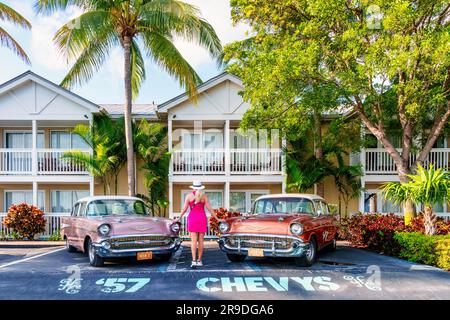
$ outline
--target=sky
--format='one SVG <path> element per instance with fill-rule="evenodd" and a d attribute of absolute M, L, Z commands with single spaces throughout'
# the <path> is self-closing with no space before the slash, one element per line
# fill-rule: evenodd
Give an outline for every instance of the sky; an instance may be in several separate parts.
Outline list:
<path fill-rule="evenodd" d="M 32 62 L 31 66 L 24 63 L 7 48 L 0 47 L 0 84 L 26 71 L 31 70 L 43 77 L 58 84 L 64 77 L 71 66 L 60 58 L 52 40 L 55 33 L 64 23 L 78 16 L 82 12 L 77 8 L 70 8 L 65 12 L 58 12 L 49 16 L 37 15 L 32 7 L 37 0 L 0 0 L 22 14 L 33 26 L 32 30 L 25 30 L 4 22 L 0 22 L 5 29 L 17 40 L 26 51 Z M 121 48 L 115 48 L 110 54 L 110 58 L 93 78 L 82 86 L 73 88 L 72 91 L 97 104 L 116 103 L 123 103 L 124 99 L 123 88 L 123 67 Z M 219 37 L 224 45 L 231 42 L 244 39 L 248 28 L 243 25 L 232 26 L 229 0 L 183 0 L 197 6 L 206 20 L 214 27 Z M 147 79 L 141 89 L 140 95 L 134 103 L 162 103 L 176 96 L 184 91 L 175 80 L 148 59 L 146 63 Z M 204 49 L 194 44 L 185 42 L 177 38 L 176 45 L 185 58 L 194 68 L 204 82 L 222 72 Z"/>

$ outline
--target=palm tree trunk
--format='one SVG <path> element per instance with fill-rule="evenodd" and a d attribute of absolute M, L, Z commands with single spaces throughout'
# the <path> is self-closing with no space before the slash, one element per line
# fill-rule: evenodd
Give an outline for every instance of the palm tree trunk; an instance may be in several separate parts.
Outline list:
<path fill-rule="evenodd" d="M 428 235 L 435 235 L 436 233 L 436 224 L 437 216 L 433 213 L 432 208 L 431 206 L 427 205 L 425 205 L 424 212 L 424 220 L 425 234 Z"/>
<path fill-rule="evenodd" d="M 416 214 L 416 209 L 414 204 L 411 200 L 407 200 L 402 204 L 404 215 L 404 221 L 405 225 L 410 225 L 413 219 L 415 218 Z M 400 167 L 398 169 L 400 174 L 399 178 L 401 183 L 405 183 L 408 182 L 407 171 Z"/>
<path fill-rule="evenodd" d="M 124 55 L 124 69 L 125 91 L 125 99 L 126 99 L 124 116 L 125 124 L 125 133 L 127 153 L 127 164 L 128 186 L 128 194 L 131 196 L 135 196 L 135 175 L 134 156 L 134 152 L 132 130 L 132 92 L 131 69 L 131 38 L 126 36 L 125 36 L 123 41 Z"/>
<path fill-rule="evenodd" d="M 322 139 L 321 118 L 321 116 L 318 112 L 314 112 L 314 153 L 316 158 L 320 160 L 322 160 L 323 156 Z M 316 194 L 319 196 L 324 197 L 324 181 L 320 181 L 316 183 Z"/>

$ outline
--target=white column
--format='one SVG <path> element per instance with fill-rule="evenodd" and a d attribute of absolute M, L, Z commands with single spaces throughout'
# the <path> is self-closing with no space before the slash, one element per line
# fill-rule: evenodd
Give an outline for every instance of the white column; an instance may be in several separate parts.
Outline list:
<path fill-rule="evenodd" d="M 169 180 L 169 212 L 169 217 L 172 218 L 173 218 L 173 182 Z"/>
<path fill-rule="evenodd" d="M 226 176 L 229 176 L 230 174 L 230 158 L 231 160 L 230 153 L 230 120 L 226 120 L 225 123 L 224 132 L 225 160 L 225 172 Z"/>
<path fill-rule="evenodd" d="M 37 175 L 37 130 L 37 120 L 32 120 L 32 173 L 33 175 Z"/>
<path fill-rule="evenodd" d="M 281 168 L 283 176 L 282 189 L 282 193 L 286 193 L 287 178 L 286 161 L 286 151 L 287 145 L 286 138 L 283 134 L 281 149 L 282 154 L 281 155 L 281 164 L 282 168 Z"/>
<path fill-rule="evenodd" d="M 90 196 L 94 196 L 95 190 L 95 180 L 94 176 L 91 175 L 89 181 L 89 188 Z"/>
<path fill-rule="evenodd" d="M 173 130 L 172 116 L 173 115 L 169 114 L 168 119 L 168 152 L 171 153 L 172 153 L 173 145 L 173 134 L 172 130 Z M 171 155 L 169 167 L 169 176 L 171 176 L 173 172 L 173 156 Z"/>
<path fill-rule="evenodd" d="M 223 202 L 224 208 L 228 210 L 230 207 L 230 182 L 228 181 L 225 182 L 224 191 L 224 204 Z"/>
<path fill-rule="evenodd" d="M 363 191 L 362 190 L 360 194 L 359 205 L 359 211 L 363 213 L 364 213 L 364 194 L 365 194 L 364 190 Z M 364 189 L 365 186 L 365 182 L 364 179 L 361 179 L 361 185 L 363 189 Z"/>
<path fill-rule="evenodd" d="M 33 188 L 32 193 L 32 205 L 37 207 L 38 203 L 38 183 L 35 181 L 33 181 L 32 188 Z"/>

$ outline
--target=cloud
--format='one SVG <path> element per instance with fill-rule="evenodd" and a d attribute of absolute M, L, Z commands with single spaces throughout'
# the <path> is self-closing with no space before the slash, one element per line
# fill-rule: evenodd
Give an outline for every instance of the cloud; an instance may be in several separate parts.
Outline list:
<path fill-rule="evenodd" d="M 70 20 L 79 16 L 83 12 L 79 9 L 74 7 L 70 7 L 64 12 L 59 11 L 47 16 L 41 15 L 35 17 L 33 25 L 31 40 L 31 53 L 33 58 L 33 62 L 52 70 L 67 70 L 67 63 L 59 54 L 57 46 L 53 43 L 53 38 L 59 28 Z"/>
<path fill-rule="evenodd" d="M 195 5 L 199 8 L 204 18 L 213 26 L 223 45 L 227 44 L 233 41 L 241 40 L 246 38 L 246 32 L 250 29 L 246 26 L 241 24 L 234 26 L 232 25 L 231 14 L 231 9 L 228 0 L 185 0 L 185 2 Z M 193 67 L 198 67 L 207 64 L 211 64 L 212 60 L 207 51 L 196 44 L 177 39 L 175 42 L 176 46 Z"/>

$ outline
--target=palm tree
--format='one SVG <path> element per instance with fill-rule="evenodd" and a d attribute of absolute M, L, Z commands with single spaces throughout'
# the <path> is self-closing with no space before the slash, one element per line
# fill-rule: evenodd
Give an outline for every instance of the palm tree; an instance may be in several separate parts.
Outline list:
<path fill-rule="evenodd" d="M 23 16 L 13 9 L 0 1 L 0 21 L 5 21 L 10 22 L 26 29 L 31 29 L 31 24 Z M 28 64 L 31 64 L 30 60 L 24 50 L 20 45 L 5 29 L 0 26 L 0 45 L 4 46 L 10 49 L 25 62 Z"/>
<path fill-rule="evenodd" d="M 412 201 L 415 205 L 424 205 L 424 218 L 425 234 L 430 235 L 434 235 L 436 232 L 436 227 L 435 225 L 437 217 L 433 212 L 432 208 L 434 204 L 442 204 L 450 195 L 450 174 L 442 169 L 435 169 L 433 165 L 430 165 L 428 169 L 424 169 L 419 163 L 416 175 L 408 175 L 409 181 L 405 183 L 393 182 L 388 183 L 383 186 L 383 192 L 385 197 L 395 203 L 401 204 L 408 200 Z"/>
<path fill-rule="evenodd" d="M 147 203 L 153 212 L 159 211 L 158 216 L 165 216 L 165 211 L 168 203 L 167 194 L 167 188 L 170 159 L 170 154 L 168 150 L 167 127 L 157 123 L 150 123 L 143 119 L 135 129 L 134 141 L 137 154 L 145 161 L 141 168 L 145 173 L 145 186 L 148 191 L 148 196 L 140 195 Z"/>
<path fill-rule="evenodd" d="M 120 170 L 120 163 L 124 163 L 117 151 L 121 144 L 120 141 L 115 141 L 112 139 L 116 125 L 110 125 L 113 121 L 108 121 L 105 116 L 96 119 L 91 127 L 83 124 L 77 125 L 72 132 L 80 136 L 91 149 L 93 153 L 88 153 L 84 151 L 77 150 L 65 152 L 62 158 L 73 162 L 82 164 L 93 176 L 98 178 L 102 181 L 104 194 L 111 194 L 111 188 L 112 178 L 117 175 Z M 117 181 L 116 186 L 117 189 Z"/>
<path fill-rule="evenodd" d="M 39 12 L 51 13 L 59 9 L 63 10 L 71 5 L 81 8 L 84 13 L 60 28 L 57 32 L 54 39 L 62 54 L 69 60 L 75 60 L 74 64 L 62 82 L 63 86 L 69 88 L 76 84 L 81 84 L 90 79 L 106 60 L 112 48 L 119 45 L 123 50 L 125 99 L 125 130 L 127 153 L 128 190 L 130 195 L 135 195 L 135 173 L 131 115 L 132 109 L 132 99 L 137 96 L 141 85 L 145 79 L 145 65 L 141 47 L 145 50 L 146 55 L 173 76 L 177 78 L 180 84 L 186 88 L 191 97 L 195 97 L 197 85 L 201 83 L 201 79 L 180 53 L 173 43 L 175 36 L 194 41 L 209 51 L 211 55 L 220 61 L 222 54 L 222 46 L 212 26 L 205 20 L 200 17 L 200 12 L 196 7 L 178 0 L 38 0 L 36 5 Z"/>

